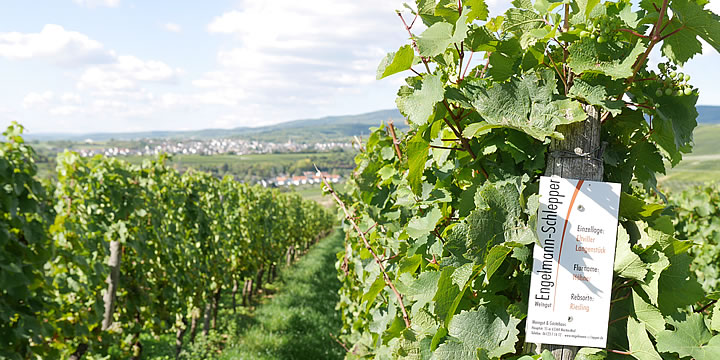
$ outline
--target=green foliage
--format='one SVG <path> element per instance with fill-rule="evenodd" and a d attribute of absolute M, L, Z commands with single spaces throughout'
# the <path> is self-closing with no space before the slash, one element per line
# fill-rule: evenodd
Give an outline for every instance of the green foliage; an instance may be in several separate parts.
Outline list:
<path fill-rule="evenodd" d="M 699 51 L 691 43 L 671 42 L 690 35 L 720 40 L 714 30 L 718 20 L 700 0 L 642 1 L 639 7 L 627 1 L 516 1 L 504 15 L 488 19 L 483 1 L 462 2 L 418 0 L 416 12 L 428 29 L 410 39 L 419 61 L 398 93 L 397 106 L 410 122 L 410 130 L 398 139 L 399 155 L 394 150 L 394 139 L 383 125 L 373 131 L 363 152 L 356 157 L 357 168 L 344 196 L 354 217 L 345 220 L 348 240 L 339 265 L 343 285 L 339 307 L 344 319 L 343 339 L 354 346 L 348 358 L 478 359 L 517 358 L 551 358 L 550 353 L 524 357 L 522 347 L 538 201 L 538 177 L 546 171 L 545 157 L 550 143 L 566 136 L 567 125 L 585 120 L 588 106 L 597 106 L 602 122 L 602 140 L 607 143 L 604 154 L 605 180 L 623 184 L 607 350 L 583 349 L 577 356 L 582 359 L 613 358 L 621 351 L 639 359 L 677 359 L 689 356 L 710 356 L 720 336 L 712 326 L 713 308 L 698 309 L 714 299 L 703 290 L 690 266 L 694 243 L 676 233 L 666 205 L 646 202 L 647 195 L 656 191 L 657 174 L 666 172 L 666 164 L 675 165 L 691 150 L 697 94 L 683 74 L 671 74 L 672 67 L 683 63 L 679 57 L 670 55 L 660 71 L 649 69 L 646 58 L 655 47 L 669 47 L 687 59 Z M 483 59 L 483 65 L 470 69 L 468 52 Z M 377 70 L 384 73 L 389 65 L 386 59 Z M 353 221 L 363 233 L 359 235 L 348 222 Z M 702 337 L 688 331 L 692 324 Z M 672 97 L 664 91 L 672 86 Z"/>
<path fill-rule="evenodd" d="M 669 198 L 676 216 L 674 222 L 678 238 L 691 240 L 699 244 L 690 250 L 692 257 L 692 268 L 706 291 L 711 292 L 720 292 L 720 183 L 688 189 Z"/>
<path fill-rule="evenodd" d="M 531 74 L 520 79 L 515 78 L 506 83 L 499 84 L 488 89 L 478 88 L 476 94 L 470 94 L 472 103 L 478 113 L 488 124 L 500 127 L 506 127 L 521 131 L 539 140 L 543 140 L 549 136 L 563 137 L 561 133 L 555 132 L 555 128 L 559 125 L 585 120 L 585 114 L 579 102 L 568 99 L 557 99 L 554 93 L 556 85 L 552 70 L 545 70 L 540 72 L 538 76 Z"/>
<path fill-rule="evenodd" d="M 417 81 L 412 87 L 403 86 L 398 93 L 399 97 L 396 101 L 399 109 L 402 113 L 407 115 L 409 120 L 417 125 L 422 125 L 426 123 L 428 118 L 432 113 L 436 103 L 442 100 L 444 96 L 442 83 L 439 76 L 431 75 L 423 80 Z"/>
<path fill-rule="evenodd" d="M 47 236 L 47 221 L 50 216 L 45 190 L 37 180 L 33 149 L 25 143 L 21 135 L 24 128 L 14 122 L 4 133 L 7 142 L 0 142 L 0 258 L 0 288 L 2 292 L 0 299 L 0 358 L 15 359 L 29 358 L 32 353 L 46 353 L 48 349 L 41 339 L 52 333 L 48 324 L 43 322 L 44 312 L 53 312 L 53 304 L 48 302 L 48 288 L 44 286 L 47 280 L 42 270 L 43 265 L 50 257 L 53 250 L 52 245 Z"/>
<path fill-rule="evenodd" d="M 377 75 L 378 80 L 393 74 L 407 70 L 413 65 L 414 57 L 414 51 L 410 45 L 403 45 L 397 52 L 388 54 L 378 68 Z"/>
<path fill-rule="evenodd" d="M 227 359 L 341 359 L 345 351 L 331 337 L 341 325 L 339 314 L 334 310 L 339 297 L 338 293 L 339 283 L 336 278 L 334 264 L 337 259 L 335 255 L 341 249 L 344 235 L 341 231 L 337 231 L 310 249 L 310 250 L 299 262 L 281 271 L 278 290 L 268 302 L 259 306 L 253 315 L 252 322 L 249 326 L 238 328 L 236 334 L 231 334 L 228 346 L 218 358 Z M 188 356 L 188 360 L 201 358 Z"/>
<path fill-rule="evenodd" d="M 206 173 L 188 172 L 181 174 L 166 165 L 164 157 L 138 165 L 99 156 L 87 159 L 69 151 L 58 155 L 57 182 L 53 187 L 54 198 L 45 198 L 45 190 L 35 178 L 33 151 L 23 143 L 18 126 L 14 125 L 7 130 L 8 142 L 1 143 L 0 164 L 6 193 L 0 226 L 3 235 L 2 295 L 0 309 L 4 315 L 0 321 L 1 357 L 24 359 L 34 357 L 65 358 L 86 344 L 89 356 L 127 358 L 140 350 L 140 333 L 158 335 L 183 328 L 221 290 L 254 275 L 258 269 L 283 260 L 288 247 L 306 246 L 333 225 L 332 217 L 316 203 L 302 200 L 299 195 L 240 184 L 229 177 L 220 180 Z M 113 310 L 109 311 L 104 296 L 108 290 L 110 245 L 119 242 L 121 257 Z M 101 325 L 105 315 L 109 316 L 109 326 Z"/>
<path fill-rule="evenodd" d="M 691 314 L 685 319 L 678 321 L 673 320 L 669 322 L 674 326 L 674 330 L 664 330 L 657 336 L 658 344 L 658 350 L 663 352 L 676 353 L 681 357 L 691 357 L 697 360 L 704 360 L 717 359 L 720 355 L 720 336 L 717 335 L 713 336 L 712 332 L 708 329 L 703 318 L 700 314 Z"/>

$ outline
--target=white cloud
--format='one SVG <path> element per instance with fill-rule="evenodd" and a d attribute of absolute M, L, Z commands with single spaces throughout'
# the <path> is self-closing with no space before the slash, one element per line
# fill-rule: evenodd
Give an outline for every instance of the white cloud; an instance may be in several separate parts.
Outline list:
<path fill-rule="evenodd" d="M 82 99 L 80 95 L 79 94 L 66 92 L 60 96 L 60 100 L 64 103 L 69 104 L 78 104 L 82 103 Z"/>
<path fill-rule="evenodd" d="M 154 113 L 158 108 L 155 103 L 155 95 L 144 89 L 138 89 L 133 91 L 122 91 L 92 92 L 82 95 L 75 93 L 65 93 L 60 96 L 54 96 L 44 103 L 43 107 L 48 108 L 47 113 L 54 116 L 64 117 L 77 116 L 86 116 L 90 118 L 104 118 L 108 119 L 129 118 L 141 116 L 148 116 Z"/>
<path fill-rule="evenodd" d="M 236 34 L 247 47 L 265 47 L 279 49 L 302 49 L 332 46 L 342 40 L 368 38 L 368 36 L 390 28 L 403 31 L 393 9 L 402 7 L 402 1 L 371 0 L 359 2 L 328 0 L 318 0 L 310 4 L 293 0 L 279 0 L 271 2 L 244 2 L 242 10 L 229 11 L 213 19 L 207 28 L 210 33 Z M 267 14 L 273 14 L 273 21 L 267 21 Z"/>
<path fill-rule="evenodd" d="M 58 117 L 58 121 L 63 119 L 73 122 L 81 121 L 77 119 L 114 119 L 113 121 L 133 122 L 139 119 L 152 120 L 159 110 L 183 106 L 187 103 L 199 103 L 198 100 L 189 101 L 181 96 L 173 103 L 157 97 L 143 86 L 158 83 L 173 83 L 182 72 L 181 69 L 171 67 L 163 62 L 152 60 L 143 60 L 133 56 L 117 56 L 114 63 L 90 66 L 79 75 L 76 92 L 55 93 L 51 91 L 29 93 L 24 97 L 23 106 L 27 109 L 33 109 L 42 114 Z M 98 127 L 93 123 L 90 127 L 82 126 L 87 129 Z M 141 123 L 140 128 L 149 124 Z"/>
<path fill-rule="evenodd" d="M 168 31 L 178 33 L 182 31 L 182 30 L 181 26 L 175 23 L 171 23 L 171 22 L 163 25 L 164 29 Z"/>
<path fill-rule="evenodd" d="M 170 83 L 176 81 L 177 77 L 183 70 L 171 67 L 164 62 L 152 60 L 145 61 L 134 56 L 123 55 L 125 56 L 118 56 L 115 63 L 93 66 L 84 71 L 78 83 L 78 88 L 83 89 L 93 89 L 103 91 L 113 91 L 134 89 L 138 86 L 138 82 L 161 82 Z"/>
<path fill-rule="evenodd" d="M 214 33 L 232 33 L 236 32 L 241 31 L 242 27 L 240 24 L 243 19 L 243 13 L 239 11 L 231 11 L 214 18 L 212 22 L 208 26 L 208 31 Z"/>
<path fill-rule="evenodd" d="M 32 92 L 26 95 L 23 100 L 23 107 L 27 109 L 47 106 L 53 99 L 54 101 L 55 96 L 54 92 L 50 91 L 45 91 L 40 93 L 38 92 Z"/>
<path fill-rule="evenodd" d="M 249 103 L 263 107 L 286 106 L 284 119 L 299 117 L 291 109 L 308 108 L 314 105 L 332 106 L 337 100 L 337 95 L 375 86 L 375 68 L 387 51 L 391 51 L 406 43 L 407 36 L 394 10 L 402 8 L 402 1 L 370 0 L 361 2 L 329 0 L 318 0 L 312 4 L 288 0 L 280 0 L 272 2 L 243 2 L 241 9 L 231 10 L 214 18 L 206 27 L 209 33 L 231 35 L 231 47 L 217 51 L 218 68 L 207 72 L 191 83 L 202 91 L 195 99 L 201 102 L 245 108 Z M 273 22 L 267 21 L 266 14 L 273 14 Z"/>
<path fill-rule="evenodd" d="M 227 51 L 219 51 L 217 58 L 219 63 L 224 66 L 231 67 L 236 67 L 255 68 L 267 65 L 276 64 L 294 65 L 299 64 L 325 66 L 335 66 L 334 61 L 308 56 L 304 56 L 264 53 L 258 49 L 246 48 L 237 48 Z"/>
<path fill-rule="evenodd" d="M 327 72 L 329 71 L 325 71 L 317 73 L 317 79 L 325 83 L 336 86 L 349 87 L 354 87 L 354 85 L 358 85 L 374 83 L 376 80 L 375 74 L 365 72 L 363 73 L 343 72 L 337 71 Z"/>
<path fill-rule="evenodd" d="M 116 7 L 120 5 L 120 0 L 73 0 L 73 2 L 79 5 L 92 8 L 98 6 L 112 7 Z"/>
<path fill-rule="evenodd" d="M 39 33 L 22 33 L 16 32 L 0 33 L 0 56 L 20 60 L 41 58 L 65 66 L 79 66 L 77 65 L 104 63 L 112 60 L 113 56 L 112 52 L 105 50 L 100 42 L 96 41 L 81 33 L 73 31 L 67 31 L 61 26 L 47 23 Z"/>
<path fill-rule="evenodd" d="M 27 124 L 44 131 L 108 131 L 249 126 L 263 125 L 288 120 L 335 114 L 350 114 L 392 107 L 396 92 L 405 74 L 400 74 L 381 81 L 374 81 L 376 66 L 386 53 L 408 43 L 408 36 L 394 10 L 403 8 L 403 0 L 317 0 L 311 3 L 286 0 L 267 2 L 240 0 L 236 8 L 231 8 L 206 22 L 207 39 L 191 37 L 186 40 L 204 42 L 203 47 L 189 41 L 186 46 L 193 49 L 193 57 L 182 57 L 186 53 L 169 52 L 168 57 L 154 58 L 142 53 L 115 53 L 112 46 L 128 46 L 128 44 L 102 44 L 89 36 L 100 36 L 90 31 L 86 35 L 51 24 L 38 33 L 0 33 L 0 57 L 16 59 L 37 59 L 77 68 L 60 70 L 47 86 L 30 84 L 38 89 L 55 91 L 49 95 L 41 91 L 22 96 L 14 102 L 13 110 L 22 117 L 35 118 Z M 157 30 L 140 29 L 149 36 L 136 39 L 138 49 L 163 45 L 156 37 L 166 31 L 187 33 L 189 23 L 182 26 L 161 14 L 148 13 L 156 19 L 149 24 Z M 118 0 L 72 0 L 88 7 L 117 6 L 133 7 L 134 3 Z M 502 7 L 508 0 L 487 0 L 491 7 Z M 424 30 L 419 20 L 413 30 L 417 35 Z M 182 66 L 192 70 L 189 76 L 176 66 Z M 104 11 L 91 11 L 92 16 L 103 16 Z M 406 19 L 411 20 L 413 16 L 403 9 Z M 203 63 L 209 54 L 214 63 Z M 273 14 L 273 21 L 268 21 L 267 14 Z M 0 113 L 0 121 L 9 116 Z"/>
<path fill-rule="evenodd" d="M 235 106 L 240 105 L 243 100 L 247 98 L 247 93 L 243 90 L 239 88 L 234 88 L 229 87 L 221 89 L 196 94 L 189 99 L 192 100 L 197 104 L 208 105 L 218 105 Z"/>
<path fill-rule="evenodd" d="M 82 113 L 83 113 L 83 108 L 81 107 L 70 105 L 61 105 L 63 106 L 58 106 L 53 108 L 49 110 L 50 115 L 61 116 L 67 116 L 76 115 Z"/>

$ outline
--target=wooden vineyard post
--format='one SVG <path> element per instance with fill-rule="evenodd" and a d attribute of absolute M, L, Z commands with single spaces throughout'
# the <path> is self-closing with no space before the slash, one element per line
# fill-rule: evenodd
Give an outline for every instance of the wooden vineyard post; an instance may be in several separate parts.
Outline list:
<path fill-rule="evenodd" d="M 583 106 L 588 118 L 584 121 L 558 127 L 558 131 L 564 135 L 564 140 L 553 139 L 550 147 L 545 175 L 550 176 L 556 175 L 564 178 L 582 180 L 603 181 L 603 166 L 602 155 L 604 147 L 600 140 L 600 133 L 601 123 L 598 109 L 589 105 Z M 580 347 L 564 345 L 526 343 L 525 346 L 534 352 L 539 353 L 547 349 L 552 353 L 557 360 L 574 360 Z"/>

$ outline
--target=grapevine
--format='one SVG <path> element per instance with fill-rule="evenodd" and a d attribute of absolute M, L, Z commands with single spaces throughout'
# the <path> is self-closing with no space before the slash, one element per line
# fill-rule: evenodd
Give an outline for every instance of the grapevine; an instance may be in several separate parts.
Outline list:
<path fill-rule="evenodd" d="M 47 193 L 36 177 L 36 169 L 33 149 L 25 143 L 21 136 L 23 129 L 19 124 L 14 123 L 3 133 L 8 141 L 0 143 L 0 200 L 2 207 L 0 211 L 0 269 L 0 287 L 2 293 L 0 303 L 0 358 L 19 359 L 30 357 L 34 353 L 42 353 L 50 351 L 47 345 L 41 339 L 52 334 L 52 328 L 42 321 L 42 317 L 37 315 L 45 311 L 53 311 L 54 305 L 47 300 L 48 288 L 44 285 L 48 279 L 42 271 L 42 266 L 51 256 L 53 248 L 47 234 L 50 211 L 47 207 Z"/>
<path fill-rule="evenodd" d="M 523 344 L 538 203 L 538 180 L 559 157 L 584 158 L 590 167 L 600 167 L 601 180 L 621 183 L 622 191 L 607 348 L 577 349 L 578 358 L 713 359 L 720 356 L 716 294 L 705 292 L 690 268 L 694 243 L 676 233 L 673 214 L 657 186 L 657 177 L 691 150 L 698 91 L 679 69 L 702 50 L 700 39 L 720 50 L 720 20 L 700 0 L 641 1 L 571 1 L 557 2 L 518 0 L 502 16 L 490 17 L 485 1 L 419 0 L 398 14 L 410 43 L 387 55 L 377 68 L 378 79 L 404 72 L 408 75 L 395 100 L 411 129 L 401 135 L 390 125 L 374 129 L 356 160 L 357 167 L 344 195 L 328 188 L 345 211 L 341 214 L 348 237 L 337 265 L 342 286 L 339 308 L 345 323 L 341 340 L 349 345 L 348 358 L 474 359 L 536 359 L 541 355 Z M 563 150 L 558 145 L 578 134 L 574 129 L 592 121 L 600 128 L 598 146 Z M 659 49 L 664 63 L 655 71 L 647 62 L 652 49 Z M 542 359 L 554 357 L 546 350 Z M 415 32 L 421 21 L 426 28 Z"/>
<path fill-rule="evenodd" d="M 23 143 L 20 125 L 12 125 L 5 134 L 8 140 L 0 144 L 0 168 L 2 172 L 4 209 L 0 221 L 4 261 L 2 267 L 3 294 L 0 303 L 0 342 L 0 357 L 13 359 L 50 358 L 141 358 L 142 352 L 141 333 L 157 335 L 173 332 L 177 335 L 178 355 L 184 342 L 192 342 L 199 329 L 206 333 L 215 326 L 221 292 L 255 275 L 258 269 L 273 267 L 282 260 L 288 248 L 308 248 L 334 225 L 331 216 L 316 203 L 303 200 L 297 195 L 241 184 L 229 177 L 218 179 L 204 173 L 190 171 L 182 174 L 167 166 L 163 157 L 138 165 L 100 156 L 85 159 L 72 152 L 58 154 L 57 180 L 50 195 L 36 178 L 33 149 Z"/>
<path fill-rule="evenodd" d="M 670 202 L 676 215 L 673 221 L 678 238 L 691 240 L 699 244 L 691 249 L 693 257 L 692 266 L 705 290 L 709 293 L 715 293 L 715 297 L 720 294 L 720 187 L 717 183 L 709 186 L 703 186 L 683 191 L 670 197 Z"/>

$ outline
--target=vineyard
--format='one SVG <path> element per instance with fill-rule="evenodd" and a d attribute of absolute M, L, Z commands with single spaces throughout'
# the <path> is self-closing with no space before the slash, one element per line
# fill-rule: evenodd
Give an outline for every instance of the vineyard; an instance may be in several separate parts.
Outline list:
<path fill-rule="evenodd" d="M 453 359 L 564 360 L 569 359 L 720 360 L 720 183 L 679 190 L 662 184 L 702 183 L 693 173 L 718 158 L 707 147 L 682 174 L 674 173 L 693 150 L 699 93 L 682 67 L 706 51 L 720 51 L 720 19 L 705 0 L 513 0 L 511 9 L 493 17 L 485 0 L 418 0 L 397 11 L 398 28 L 409 42 L 386 56 L 377 68 L 377 79 L 406 74 L 395 101 L 408 126 L 396 127 L 392 121 L 373 129 L 354 160 L 356 166 L 343 189 L 324 182 L 324 192 L 336 204 L 342 227 L 291 268 L 285 266 L 283 292 L 267 295 L 273 302 L 259 311 L 253 328 L 238 329 L 245 319 L 237 315 L 267 279 L 334 230 L 336 215 L 297 194 L 254 186 L 190 169 L 179 171 L 166 156 L 134 163 L 100 156 L 85 158 L 67 150 L 58 156 L 52 181 L 40 179 L 34 149 L 23 141 L 21 125 L 10 125 L 0 146 L 0 359 L 41 359 L 240 358 Z M 547 199 L 540 196 L 542 179 L 577 179 L 564 223 L 567 228 L 571 210 L 586 211 L 575 199 L 584 182 L 613 182 L 619 189 L 619 206 L 607 205 L 603 225 L 612 227 L 614 265 L 607 267 L 607 323 L 585 325 L 608 328 L 600 346 L 580 346 L 574 341 L 587 335 L 564 332 L 574 343 L 536 343 L 530 334 L 531 278 L 538 279 L 537 260 L 545 258 L 557 277 L 544 276 L 547 292 L 557 291 L 561 263 L 554 246 L 543 248 L 538 233 Z M 217 327 L 219 312 L 232 313 L 234 334 L 207 335 Z M 604 291 L 587 277 L 582 263 L 575 282 L 566 289 Z M 288 155 L 287 170 L 308 171 L 313 161 Z M 582 315 L 577 313 L 555 322 L 565 327 Z M 569 310 L 590 312 L 590 305 Z"/>
<path fill-rule="evenodd" d="M 0 358 L 15 359 L 48 358 L 140 358 L 142 354 L 141 334 L 175 334 L 178 354 L 184 342 L 192 342 L 200 328 L 205 332 L 215 327 L 219 300 L 223 291 L 231 293 L 233 308 L 260 287 L 264 272 L 275 272 L 278 264 L 287 262 L 327 233 L 333 225 L 332 216 L 315 202 L 304 200 L 297 195 L 241 184 L 228 177 L 221 180 L 204 173 L 188 171 L 182 174 L 167 166 L 164 158 L 133 165 L 111 158 L 82 158 L 70 151 L 58 156 L 57 183 L 41 183 L 36 176 L 33 149 L 23 142 L 21 126 L 14 124 L 5 133 L 7 141 L 0 144 L 0 180 L 2 184 L 2 211 L 0 215 L 0 287 L 2 291 L 0 302 Z"/>
<path fill-rule="evenodd" d="M 341 208 L 348 237 L 337 266 L 342 283 L 340 307 L 344 322 L 342 339 L 348 348 L 347 358 L 458 359 L 720 359 L 720 319 L 718 186 L 665 195 L 656 180 L 692 150 L 698 92 L 681 67 L 704 50 L 720 50 L 720 17 L 706 9 L 707 2 L 691 0 L 617 1 L 516 1 L 503 15 L 491 17 L 483 0 L 452 1 L 418 0 L 398 13 L 398 26 L 407 33 L 410 43 L 387 55 L 377 69 L 378 80 L 401 72 L 408 76 L 397 94 L 396 104 L 411 126 L 403 135 L 391 123 L 375 128 L 356 159 L 358 166 L 345 194 L 327 189 Z M 599 348 L 527 343 L 526 331 L 534 246 L 537 242 L 540 175 L 620 183 L 622 187 L 606 348 Z M 657 66 L 647 62 L 653 55 L 662 58 Z"/>

